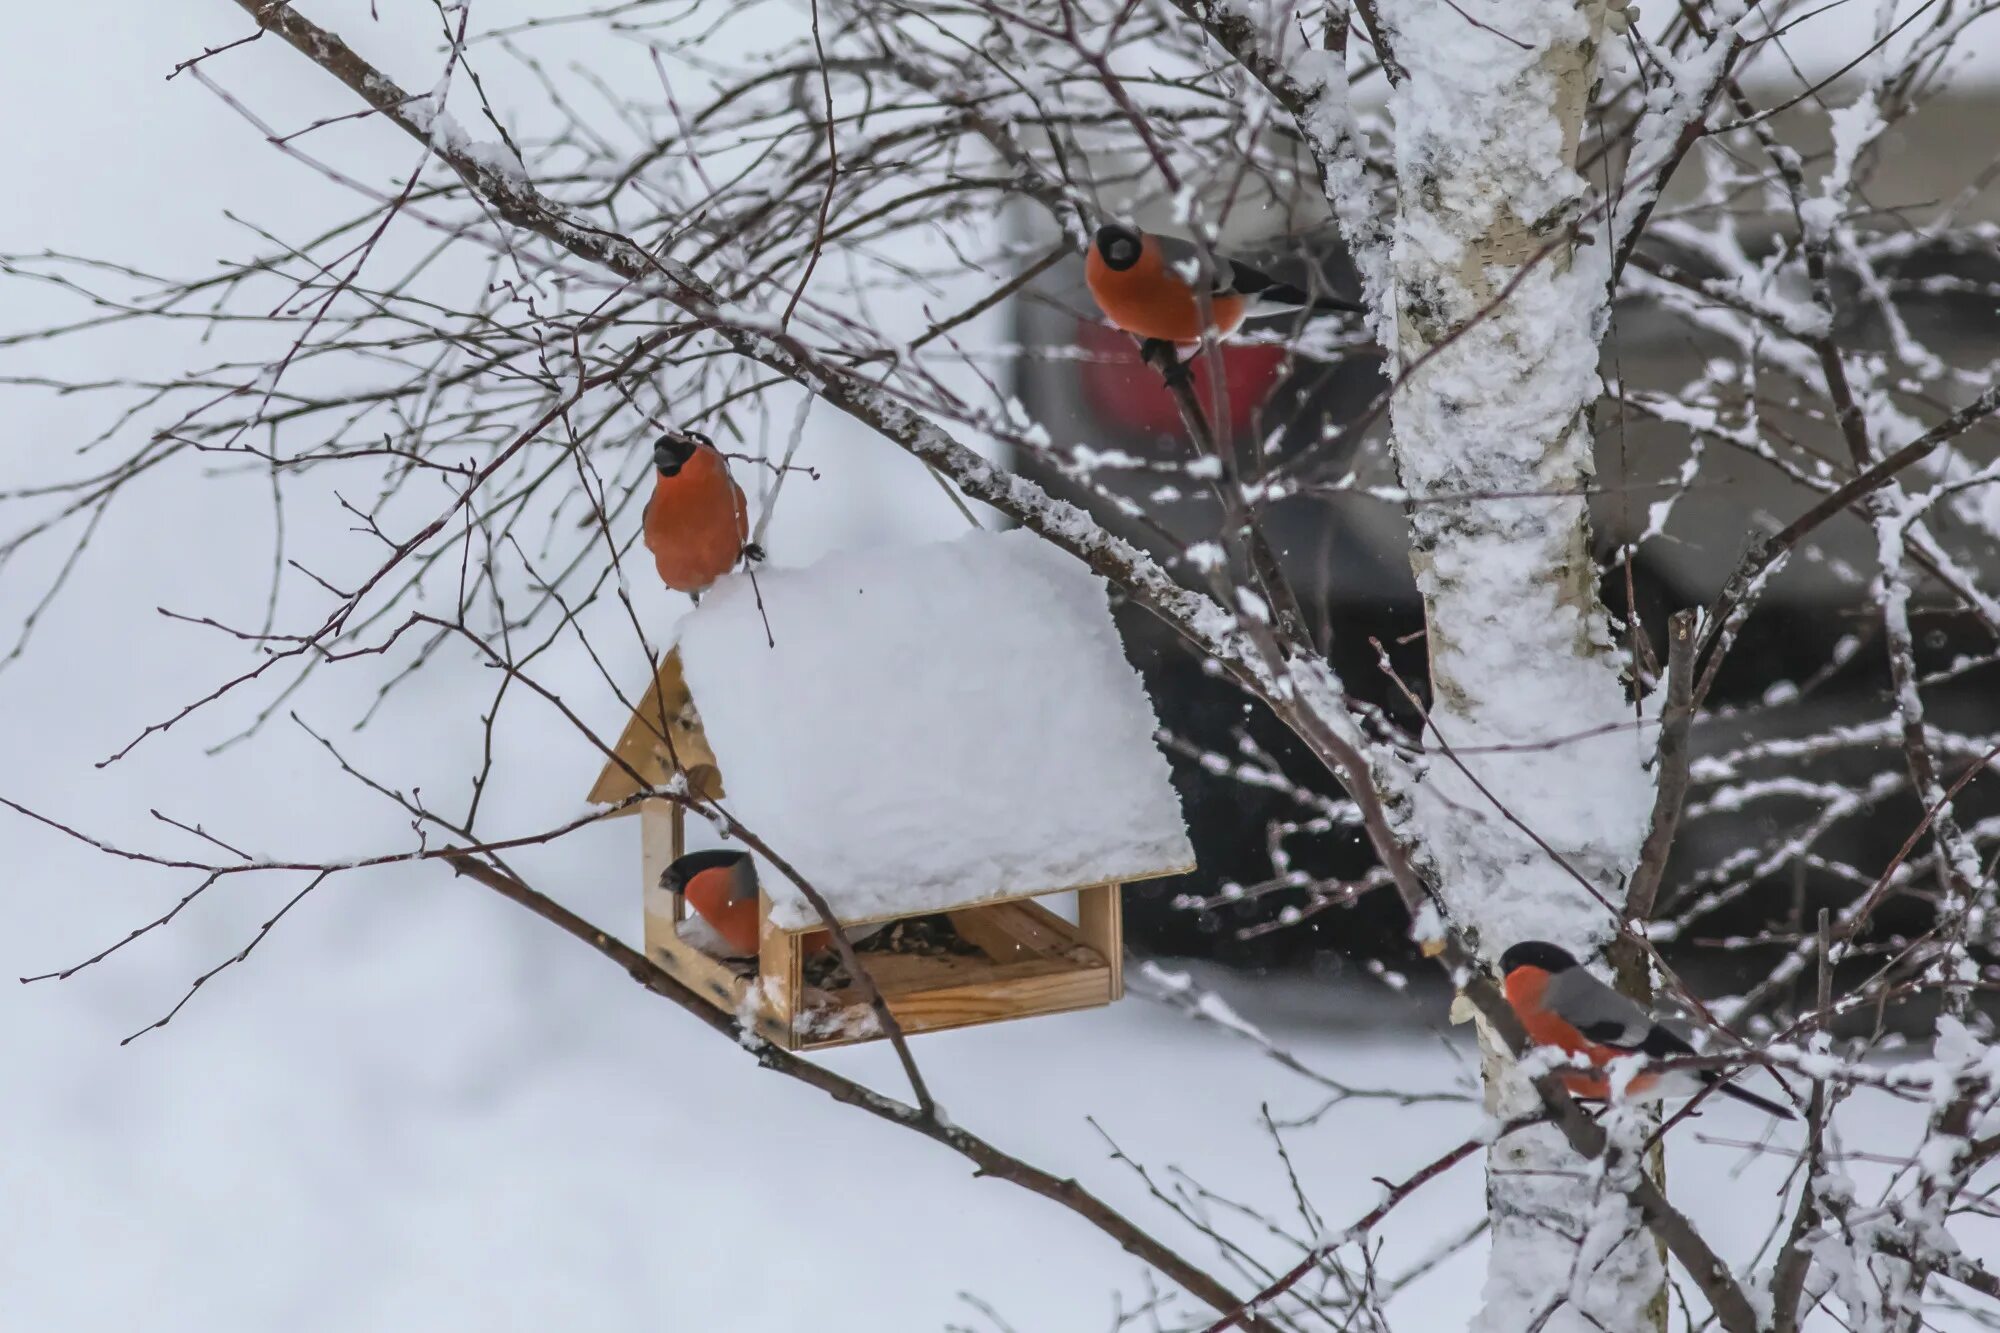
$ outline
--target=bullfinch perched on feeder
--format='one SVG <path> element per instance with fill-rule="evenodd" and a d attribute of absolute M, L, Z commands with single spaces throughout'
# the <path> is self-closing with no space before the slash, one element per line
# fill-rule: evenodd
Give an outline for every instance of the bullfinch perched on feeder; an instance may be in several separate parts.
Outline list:
<path fill-rule="evenodd" d="M 1501 960 L 1505 997 L 1534 1043 L 1585 1057 L 1597 1071 L 1619 1058 L 1637 1054 L 1660 1060 L 1697 1054 L 1688 1043 L 1652 1019 L 1639 1005 L 1597 979 L 1562 948 L 1546 942 L 1526 941 L 1507 949 Z M 1693 1071 L 1702 1083 L 1715 1086 L 1721 1093 L 1783 1119 L 1795 1118 L 1788 1108 L 1728 1084 L 1717 1071 Z M 1610 1080 L 1603 1074 L 1574 1070 L 1561 1075 L 1565 1086 L 1575 1096 L 1607 1100 Z M 1642 1093 L 1659 1085 L 1661 1076 L 1642 1073 L 1630 1079 L 1628 1090 Z"/>
<path fill-rule="evenodd" d="M 713 850 L 687 854 L 674 861 L 662 875 L 661 887 L 680 896 L 711 927 L 725 957 L 755 957 L 759 951 L 759 887 L 754 863 L 747 851 Z"/>
<path fill-rule="evenodd" d="M 1220 338 L 1234 331 L 1247 319 L 1296 311 L 1361 312 L 1362 306 L 1334 297 L 1315 297 L 1300 287 L 1278 281 L 1252 266 L 1217 255 L 1205 266 L 1200 249 L 1186 240 L 1155 235 L 1114 223 L 1097 228 L 1086 259 L 1086 283 L 1110 323 L 1147 341 L 1141 353 L 1149 360 L 1170 350 L 1172 345 L 1198 342 L 1208 333 Z M 1193 284 L 1207 271 L 1206 302 Z"/>
<path fill-rule="evenodd" d="M 729 475 L 726 461 L 707 437 L 693 431 L 670 431 L 659 438 L 654 447 L 655 483 L 643 517 L 644 542 L 666 587 L 697 596 L 746 557 L 757 559 L 762 553 L 748 544 L 750 531 L 744 494 Z"/>
<path fill-rule="evenodd" d="M 756 957 L 760 950 L 759 917 L 759 883 L 754 863 L 748 851 L 714 850 L 690 853 L 675 860 L 662 875 L 661 888 L 680 895 L 713 931 L 715 948 L 705 950 L 727 958 Z M 831 946 L 831 935 L 822 929 L 809 933 L 801 946 L 806 957 L 818 954 Z M 849 939 L 856 943 L 873 934 L 875 927 L 850 930 Z"/>

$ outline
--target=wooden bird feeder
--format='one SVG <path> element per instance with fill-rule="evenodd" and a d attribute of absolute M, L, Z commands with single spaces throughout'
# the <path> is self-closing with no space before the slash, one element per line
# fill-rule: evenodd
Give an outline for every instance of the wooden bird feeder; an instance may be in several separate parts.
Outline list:
<path fill-rule="evenodd" d="M 1080 563 L 1026 533 L 974 533 L 951 543 L 840 555 L 803 570 L 761 570 L 762 615 L 746 578 L 721 582 L 683 622 L 589 796 L 606 805 L 679 782 L 691 797 L 717 801 L 795 867 L 860 943 L 858 956 L 906 1034 L 1100 1006 L 1122 995 L 1121 885 L 1193 869 L 1193 858 L 1141 679 L 1124 658 L 1100 580 Z M 808 1050 L 879 1038 L 858 982 L 812 946 L 822 921 L 788 879 L 760 860 L 760 952 L 754 960 L 720 959 L 698 947 L 699 922 L 660 876 L 687 848 L 686 810 L 673 800 L 639 800 L 647 956 L 723 1010 L 752 1016 L 761 1035 L 790 1050 Z"/>

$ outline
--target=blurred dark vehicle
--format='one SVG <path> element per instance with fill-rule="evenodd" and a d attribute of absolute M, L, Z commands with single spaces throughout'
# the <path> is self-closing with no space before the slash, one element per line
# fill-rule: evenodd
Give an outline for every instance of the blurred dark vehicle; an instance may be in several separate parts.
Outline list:
<path fill-rule="evenodd" d="M 1021 398 L 1058 447 L 1083 446 L 1100 457 L 1091 479 L 1098 491 L 1142 502 L 1158 530 L 1135 522 L 1090 488 L 1032 461 L 1026 469 L 1119 534 L 1164 556 L 1175 553 L 1158 528 L 1184 543 L 1213 538 L 1217 513 L 1199 483 L 1178 470 L 1187 457 L 1174 402 L 1124 334 L 1103 325 L 1084 285 L 1081 258 L 1054 269 L 1016 304 Z M 1306 901 L 1302 889 L 1270 889 L 1269 824 L 1305 816 L 1293 800 L 1210 772 L 1193 752 L 1173 755 L 1202 867 L 1196 876 L 1136 886 L 1128 893 L 1128 931 L 1139 948 L 1261 965 L 1298 960 L 1329 946 L 1364 957 L 1407 957 L 1401 908 L 1387 891 L 1277 930 L 1280 914 Z M 1875 568 L 1873 536 L 1860 521 L 1842 517 L 1774 583 L 1732 654 L 1696 738 L 1697 752 L 1888 716 L 1888 676 L 1867 584 Z M 1402 507 L 1368 492 L 1396 484 L 1376 421 L 1359 447 L 1320 455 L 1308 475 L 1344 488 L 1294 496 L 1269 508 L 1266 527 L 1319 638 L 1354 693 L 1408 725 L 1415 714 L 1377 666 L 1376 643 L 1419 691 L 1425 674 L 1420 603 L 1408 569 Z M 1604 601 L 1622 620 L 1631 608 L 1661 653 L 1664 622 L 1672 610 L 1709 604 L 1753 534 L 1789 521 L 1818 498 L 1766 461 L 1709 439 L 1696 485 L 1678 497 L 1664 532 L 1604 580 Z M 1362 415 L 1385 386 L 1381 358 L 1355 320 L 1346 318 L 1347 355 L 1308 361 L 1275 342 L 1235 341 L 1219 349 L 1232 439 L 1266 439 L 1283 424 L 1288 450 L 1333 434 Z M 1237 758 L 1246 733 L 1292 778 L 1338 794 L 1286 734 L 1214 679 L 1149 615 L 1126 610 L 1121 625 L 1169 730 L 1193 749 Z M 2000 264 L 1991 246 L 1916 246 L 1887 274 L 1910 329 L 1953 365 L 1978 366 L 1993 354 Z M 1689 459 L 1691 434 L 1607 393 L 1595 414 L 1599 477 L 1592 518 L 1601 554 L 1639 537 Z M 1620 303 L 1602 367 L 1606 383 L 1673 402 L 1729 349 L 1651 306 Z M 1709 816 L 1686 823 L 1669 878 L 1684 885 L 1728 856 L 1811 817 L 1797 808 L 1759 806 L 1739 817 Z M 1276 237 L 1223 233 L 1219 249 L 1275 264 L 1342 295 L 1359 289 L 1333 229 L 1324 227 Z M 1929 158 L 1905 150 L 1888 177 L 1911 198 L 1947 198 L 1982 167 L 1969 126 L 2000 112 L 2000 104 L 1962 109 L 1968 124 L 1921 127 L 1958 147 Z M 1907 792 L 1824 832 L 1813 847 L 1820 861 L 1880 868 L 1923 813 Z M 1995 650 L 1988 632 L 1923 579 L 1916 614 L 1922 670 Z M 1932 722 L 1965 733 L 2000 730 L 2000 683 L 1988 669 L 1925 690 Z M 1771 918 L 1774 900 L 1806 912 L 1820 871 L 1796 867 L 1704 918 L 1699 935 L 1756 929 Z M 1285 838 L 1292 870 L 1340 880 L 1361 876 L 1374 860 L 1358 828 Z M 1892 743 L 1831 757 L 1814 777 L 1857 782 L 1903 760 Z M 1778 404 L 1764 424 L 1842 459 L 1831 424 Z M 1934 527 L 1960 557 L 1991 542 L 1939 508 Z M 1879 924 L 1891 933 L 1921 930 L 1929 916 L 1920 903 L 1885 908 Z M 1855 314 L 1841 338 L 1854 350 L 1886 346 L 1879 321 Z M 1983 794 L 1968 790 L 1965 823 L 1991 812 Z M 1762 701 L 1781 705 L 1732 723 L 1726 711 Z M 1213 402 L 1206 356 L 1194 368 L 1202 402 Z M 1697 262 L 1655 245 L 1652 254 L 1699 273 Z M 1171 232 L 1169 222 L 1136 209 L 1138 224 Z M 1970 560 L 1991 581 L 2000 560 Z"/>

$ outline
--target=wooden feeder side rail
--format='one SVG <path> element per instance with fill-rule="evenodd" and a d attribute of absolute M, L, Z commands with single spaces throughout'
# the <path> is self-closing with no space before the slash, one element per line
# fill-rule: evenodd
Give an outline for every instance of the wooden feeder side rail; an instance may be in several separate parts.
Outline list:
<path fill-rule="evenodd" d="M 1028 895 L 982 902 L 945 912 L 961 937 L 987 956 L 977 960 L 876 953 L 863 956 L 886 1004 L 906 1033 L 940 1030 L 999 1020 L 1102 1006 L 1123 994 L 1122 883 L 1111 882 L 1077 888 L 1078 922 L 1065 921 Z M 680 939 L 678 928 L 687 911 L 681 896 L 672 894 L 669 919 L 648 910 L 646 951 L 673 975 L 729 1013 L 753 1012 L 760 1035 L 789 1050 L 812 1050 L 872 1039 L 879 1035 L 856 995 L 853 1027 L 827 1026 L 825 1011 L 803 1009 L 805 940 L 817 927 L 786 931 L 770 924 L 768 894 L 760 897 L 760 948 L 756 976 L 747 976 Z M 656 891 L 661 872 L 685 850 L 685 810 L 677 803 L 647 802 L 642 820 L 642 862 L 649 899 Z"/>

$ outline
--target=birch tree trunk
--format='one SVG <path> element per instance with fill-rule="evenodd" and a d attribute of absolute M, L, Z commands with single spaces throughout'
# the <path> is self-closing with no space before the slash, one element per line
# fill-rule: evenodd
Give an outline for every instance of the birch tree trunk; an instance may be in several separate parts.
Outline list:
<path fill-rule="evenodd" d="M 1588 413 L 1599 391 L 1598 346 L 1607 320 L 1605 246 L 1575 250 L 1584 184 L 1574 168 L 1605 12 L 1592 0 L 1507 0 L 1467 9 L 1444 0 L 1399 0 L 1382 11 L 1386 36 L 1405 72 L 1392 97 L 1399 201 L 1391 259 L 1398 364 L 1416 371 L 1394 400 L 1394 456 L 1411 501 L 1412 565 L 1425 602 L 1433 699 L 1428 767 L 1404 815 L 1448 909 L 1490 960 L 1519 939 L 1550 939 L 1586 956 L 1611 935 L 1622 882 L 1636 861 L 1652 800 L 1647 729 L 1637 727 L 1611 622 L 1598 598 L 1585 493 L 1594 475 Z M 1511 1135 L 1488 1153 L 1488 1193 L 1493 1239 L 1480 1330 L 1635 1330 L 1663 1326 L 1665 1275 L 1654 1244 L 1624 1200 L 1547 1127 Z M 1506 1117 L 1533 1110 L 1539 1102 L 1490 1042 L 1485 1043 L 1488 1109 Z M 1651 1117 L 1624 1111 L 1629 1136 Z"/>

